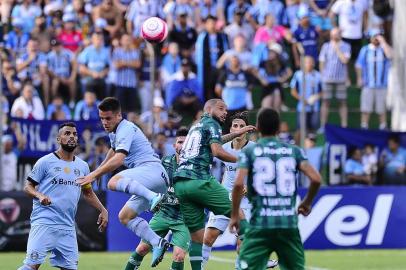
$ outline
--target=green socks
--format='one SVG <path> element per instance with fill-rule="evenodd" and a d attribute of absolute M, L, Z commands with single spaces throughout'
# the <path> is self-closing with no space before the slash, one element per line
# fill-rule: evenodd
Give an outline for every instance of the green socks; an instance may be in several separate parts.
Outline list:
<path fill-rule="evenodd" d="M 183 270 L 184 268 L 184 262 L 177 262 L 173 261 L 171 266 L 171 270 Z"/>
<path fill-rule="evenodd" d="M 202 254 L 202 245 L 201 243 L 191 242 L 191 244 L 189 254 L 192 270 L 201 270 L 202 268 L 202 259 L 203 261 Z"/>
<path fill-rule="evenodd" d="M 138 269 L 144 257 L 140 255 L 136 252 L 134 251 L 131 255 L 129 259 L 128 260 L 127 264 L 125 268 L 125 270 L 133 270 Z"/>

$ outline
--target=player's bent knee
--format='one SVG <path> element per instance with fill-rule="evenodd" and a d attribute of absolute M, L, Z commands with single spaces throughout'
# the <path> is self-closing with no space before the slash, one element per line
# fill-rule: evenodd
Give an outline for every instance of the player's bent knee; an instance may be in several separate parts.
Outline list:
<path fill-rule="evenodd" d="M 110 190 L 116 190 L 117 182 L 121 179 L 119 178 L 123 178 L 119 175 L 116 175 L 114 176 L 109 180 L 108 185 L 107 185 Z"/>
<path fill-rule="evenodd" d="M 186 251 L 185 251 L 182 249 L 178 247 L 176 247 L 174 248 L 173 257 L 173 261 L 178 262 L 183 262 L 186 255 Z"/>
<path fill-rule="evenodd" d="M 131 209 L 125 206 L 120 210 L 120 211 L 118 215 L 119 220 L 121 224 L 126 225 L 127 225 L 128 222 L 136 217 L 137 217 L 137 213 L 136 213 Z"/>
<path fill-rule="evenodd" d="M 205 232 L 204 237 L 203 243 L 206 245 L 211 247 L 214 243 L 220 234 L 221 233 L 218 229 L 214 228 L 207 228 Z"/>

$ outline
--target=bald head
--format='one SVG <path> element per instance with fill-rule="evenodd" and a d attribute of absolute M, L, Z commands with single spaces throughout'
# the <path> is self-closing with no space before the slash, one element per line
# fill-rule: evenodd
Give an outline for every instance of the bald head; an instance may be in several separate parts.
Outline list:
<path fill-rule="evenodd" d="M 204 106 L 204 112 L 209 113 L 210 113 L 210 110 L 219 102 L 223 102 L 223 100 L 219 99 L 211 99 L 207 101 Z"/>
<path fill-rule="evenodd" d="M 208 114 L 214 118 L 220 121 L 220 122 L 224 122 L 226 118 L 227 114 L 227 107 L 223 100 L 221 99 L 209 99 L 205 104 L 204 108 L 204 112 Z"/>

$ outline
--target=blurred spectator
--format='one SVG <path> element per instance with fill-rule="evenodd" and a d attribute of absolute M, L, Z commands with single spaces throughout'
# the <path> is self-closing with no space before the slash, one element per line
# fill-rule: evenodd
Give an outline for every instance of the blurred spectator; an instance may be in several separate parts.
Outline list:
<path fill-rule="evenodd" d="M 304 150 L 307 156 L 309 162 L 317 171 L 321 171 L 322 169 L 323 146 L 318 146 L 316 145 L 316 141 L 317 139 L 316 134 L 312 133 L 308 133 L 305 140 L 304 145 Z M 301 186 L 304 187 L 308 187 L 310 183 L 310 180 L 302 174 L 301 182 Z"/>
<path fill-rule="evenodd" d="M 379 116 L 380 123 L 379 128 L 384 130 L 386 127 L 386 101 L 388 78 L 388 73 L 390 65 L 390 60 L 392 56 L 392 50 L 381 34 L 379 30 L 375 29 L 375 30 L 370 31 L 370 43 L 362 48 L 356 63 L 357 77 L 358 87 L 362 88 L 361 97 L 361 110 L 362 114 L 361 119 L 361 128 L 368 128 L 370 114 L 375 111 Z"/>
<path fill-rule="evenodd" d="M 242 69 L 245 70 L 249 69 L 251 67 L 252 59 L 252 54 L 246 47 L 246 40 L 243 35 L 238 35 L 234 38 L 233 43 L 233 48 L 226 51 L 223 54 L 218 60 L 216 65 L 217 69 L 219 69 L 223 68 L 223 66 L 229 62 L 232 56 L 237 56 L 239 59 L 241 66 Z"/>
<path fill-rule="evenodd" d="M 10 51 L 13 56 L 14 59 L 18 57 L 24 52 L 30 37 L 29 33 L 24 33 L 22 30 L 24 23 L 21 18 L 15 18 L 12 23 L 13 29 L 12 31 L 8 32 L 5 38 L 5 47 Z"/>
<path fill-rule="evenodd" d="M 347 64 L 351 55 L 351 48 L 349 44 L 341 40 L 340 31 L 337 27 L 331 30 L 330 37 L 330 42 L 323 44 L 319 57 L 320 71 L 322 75 L 323 87 L 323 95 L 322 93 L 323 101 L 321 111 L 321 125 L 322 131 L 327 121 L 329 112 L 330 102 L 333 96 L 333 90 L 335 90 L 335 97 L 339 100 L 340 104 L 339 112 L 342 127 L 347 127 L 348 122 L 347 121 L 347 89 L 346 85 L 347 77 Z"/>
<path fill-rule="evenodd" d="M 248 15 L 248 18 L 250 22 L 254 29 L 258 29 L 258 25 L 264 25 L 265 23 L 265 18 L 268 14 L 272 14 L 273 18 L 275 18 L 276 22 L 276 25 L 281 25 L 282 23 L 283 16 L 284 12 L 284 5 L 278 0 L 257 0 L 254 5 L 250 8 Z"/>
<path fill-rule="evenodd" d="M 63 13 L 64 3 L 60 1 L 52 1 L 48 3 L 47 3 L 44 8 L 44 12 L 43 12 L 46 16 L 46 23 L 47 27 L 51 28 L 58 29 L 62 26 L 62 19 Z"/>
<path fill-rule="evenodd" d="M 109 33 L 111 38 L 117 37 L 118 33 L 122 31 L 123 21 L 122 15 L 120 10 L 118 9 L 113 0 L 102 0 L 101 4 L 95 7 L 92 11 L 92 18 L 95 23 L 99 18 L 106 20 L 107 24 L 104 28 Z"/>
<path fill-rule="evenodd" d="M 163 57 L 162 62 L 160 69 L 160 77 L 163 88 L 165 88 L 167 85 L 171 80 L 172 75 L 179 71 L 181 67 L 181 58 L 179 55 L 179 48 L 177 43 L 173 42 L 172 42 L 168 44 L 168 53 Z"/>
<path fill-rule="evenodd" d="M 6 192 L 16 190 L 17 180 L 17 156 L 13 149 L 13 137 L 9 135 L 3 135 L 2 138 L 3 149 L 2 158 L 1 163 L 2 161 L 2 177 L 0 182 L 1 186 L 0 185 L 0 190 Z"/>
<path fill-rule="evenodd" d="M 174 74 L 170 83 L 169 83 L 165 92 L 166 96 L 166 104 L 168 108 L 172 107 L 175 111 L 181 115 L 185 115 L 190 116 L 192 119 L 200 108 L 203 101 L 203 93 L 202 89 L 199 84 L 195 74 L 191 70 L 191 63 L 189 59 L 186 58 L 182 60 L 181 70 Z"/>
<path fill-rule="evenodd" d="M 280 123 L 280 125 L 278 137 L 280 141 L 286 143 L 291 144 L 295 144 L 295 142 L 294 138 L 290 132 L 289 130 L 289 126 L 287 122 L 284 121 Z"/>
<path fill-rule="evenodd" d="M 364 165 L 364 171 L 368 174 L 375 176 L 378 170 L 378 154 L 374 146 L 370 144 L 366 144 L 363 150 L 362 161 L 363 167 Z"/>
<path fill-rule="evenodd" d="M 303 108 L 303 105 L 301 101 L 301 98 L 303 91 L 305 96 L 306 124 L 306 128 L 315 131 L 319 128 L 320 112 L 321 87 L 321 76 L 319 72 L 314 69 L 314 59 L 310 56 L 306 56 L 304 60 L 305 69 L 303 75 L 303 71 L 301 70 L 296 71 L 291 81 L 290 85 L 291 91 L 291 95 L 298 101 L 297 106 L 297 128 L 301 127 L 300 126 L 300 114 Z M 305 88 L 304 90 L 304 85 L 303 78 L 305 75 Z"/>
<path fill-rule="evenodd" d="M 229 57 L 229 66 L 220 72 L 219 78 L 216 85 L 216 94 L 222 98 L 227 106 L 227 111 L 228 109 L 230 115 L 236 112 L 240 111 L 244 111 L 248 109 L 253 109 L 253 105 L 252 101 L 251 92 L 252 85 L 254 84 L 254 80 L 253 76 L 249 73 L 242 70 L 241 63 L 237 54 L 236 54 Z"/>
<path fill-rule="evenodd" d="M 83 99 L 79 101 L 76 105 L 74 115 L 74 119 L 75 121 L 84 120 L 98 120 L 99 118 L 98 103 L 99 103 L 96 97 L 96 95 L 93 91 L 87 90 L 84 94 L 84 95 Z"/>
<path fill-rule="evenodd" d="M 192 21 L 192 18 L 194 18 L 194 8 L 191 3 L 191 1 L 185 0 L 176 0 L 172 1 L 166 1 L 166 3 L 164 7 L 165 19 L 170 29 L 173 29 L 178 18 L 178 16 L 187 16 L 188 18 L 188 22 L 189 26 L 194 26 L 194 21 Z"/>
<path fill-rule="evenodd" d="M 354 148 L 349 150 L 349 154 L 350 158 L 346 161 L 344 169 L 345 174 L 347 183 L 352 184 L 362 184 L 371 185 L 372 183 L 371 175 L 366 173 L 366 172 L 362 163 L 362 159 L 361 150 L 357 148 Z"/>
<path fill-rule="evenodd" d="M 137 89 L 138 83 L 137 78 L 136 69 L 140 68 L 141 64 L 139 50 L 132 48 L 132 41 L 130 35 L 126 34 L 122 34 L 120 41 L 120 46 L 114 49 L 112 57 L 112 61 L 115 68 L 117 69 L 116 74 L 116 79 L 113 83 L 115 86 L 115 93 L 116 97 L 120 100 L 123 112 L 136 111 L 140 111 L 140 101 L 139 94 Z"/>
<path fill-rule="evenodd" d="M 196 30 L 192 27 L 188 25 L 188 17 L 187 13 L 183 12 L 177 16 L 177 21 L 174 26 L 169 33 L 168 38 L 169 42 L 174 42 L 178 44 L 180 52 L 183 57 L 191 57 L 197 38 L 197 34 Z"/>
<path fill-rule="evenodd" d="M 30 81 L 26 81 L 23 86 L 21 96 L 17 98 L 12 106 L 11 111 L 11 116 L 14 117 L 27 119 L 44 120 L 45 116 L 44 108 L 41 100 L 38 96 L 34 96 L 34 87 Z"/>
<path fill-rule="evenodd" d="M 82 76 L 82 91 L 88 87 L 90 87 L 95 92 L 98 99 L 103 99 L 106 95 L 106 84 L 105 79 L 108 73 L 110 64 L 110 53 L 108 49 L 103 46 L 103 37 L 101 33 L 97 32 L 92 35 L 92 43 L 81 52 L 78 57 L 79 71 Z"/>
<path fill-rule="evenodd" d="M 275 23 L 275 19 L 273 15 L 271 14 L 267 14 L 265 18 L 265 24 L 257 29 L 254 39 L 254 45 L 257 45 L 261 43 L 267 43 L 270 41 L 281 43 L 285 40 L 290 41 L 292 40 L 292 35 L 290 31 L 284 27 Z"/>
<path fill-rule="evenodd" d="M 228 49 L 228 43 L 227 36 L 223 33 L 217 31 L 216 26 L 217 18 L 210 15 L 206 18 L 205 23 L 205 30 L 200 33 L 197 40 L 196 45 L 196 52 L 195 50 L 197 69 L 197 75 L 200 86 L 205 91 L 204 95 L 206 100 L 214 97 L 214 91 L 217 75 L 216 64 L 221 55 Z"/>
<path fill-rule="evenodd" d="M 23 30 L 24 32 L 29 34 L 33 30 L 36 17 L 40 16 L 42 12 L 40 7 L 35 3 L 34 4 L 32 0 L 24 0 L 19 4 L 15 5 L 13 9 L 12 10 L 11 16 L 13 20 L 17 18 L 22 20 L 23 22 Z"/>
<path fill-rule="evenodd" d="M 74 53 L 76 53 L 82 45 L 82 33 L 76 29 L 76 28 L 75 24 L 77 19 L 74 14 L 70 13 L 63 15 L 63 26 L 58 36 L 58 40 L 63 43 L 62 44 L 64 48 L 69 50 Z"/>
<path fill-rule="evenodd" d="M 16 71 L 12 64 L 8 59 L 4 59 L 3 61 L 2 59 L 2 93 L 7 99 L 9 104 L 13 104 L 15 100 L 20 94 L 21 87 L 21 83 L 16 74 Z"/>
<path fill-rule="evenodd" d="M 273 43 L 268 53 L 268 57 L 265 61 L 261 62 L 259 71 L 256 75 L 260 81 L 262 85 L 262 92 L 261 107 L 266 108 L 272 108 L 278 111 L 280 110 L 282 101 L 281 97 L 283 89 L 282 88 L 282 84 L 285 83 L 292 74 L 291 69 L 287 65 L 281 55 L 282 51 L 282 47 L 277 43 Z"/>
<path fill-rule="evenodd" d="M 233 21 L 228 25 L 224 28 L 224 32 L 228 37 L 230 44 L 232 44 L 235 40 L 237 36 L 242 36 L 247 40 L 251 41 L 253 38 L 255 33 L 253 29 L 244 19 L 244 11 L 240 9 L 236 9 L 233 17 Z M 249 47 L 252 47 L 252 44 L 250 42 Z"/>
<path fill-rule="evenodd" d="M 140 32 L 142 24 L 146 19 L 150 17 L 157 16 L 164 19 L 164 15 L 162 7 L 162 2 L 159 0 L 133 0 L 129 6 L 126 13 L 125 17 L 126 21 L 126 27 L 127 33 L 131 33 L 134 38 L 140 37 Z"/>
<path fill-rule="evenodd" d="M 155 135 L 154 144 L 153 142 L 153 147 L 155 151 L 158 155 L 160 159 L 163 158 L 163 157 L 174 153 L 173 148 L 170 144 L 167 144 L 167 139 L 165 135 L 165 134 L 160 132 Z"/>
<path fill-rule="evenodd" d="M 61 42 L 56 39 L 51 40 L 52 51 L 48 53 L 47 58 L 47 68 L 51 83 L 51 89 L 50 98 L 56 95 L 63 95 L 68 91 L 69 101 L 69 107 L 73 109 L 75 105 L 76 93 L 76 84 L 77 66 L 75 58 L 72 52 L 68 50 L 63 48 Z"/>
<path fill-rule="evenodd" d="M 14 2 L 14 0 L 4 0 L 1 2 L 0 9 L 0 14 L 1 22 L 3 25 L 7 25 L 10 21 L 10 16 L 11 10 L 13 6 Z"/>
<path fill-rule="evenodd" d="M 140 117 L 140 122 L 143 123 L 143 126 L 148 127 L 147 130 L 143 130 L 149 134 L 156 134 L 164 131 L 166 124 L 168 120 L 168 114 L 166 110 L 164 108 L 164 102 L 162 98 L 157 96 L 158 97 L 154 97 L 152 110 L 142 113 Z M 153 123 L 152 130 L 150 124 L 152 120 Z"/>
<path fill-rule="evenodd" d="M 392 29 L 394 9 L 394 1 L 390 0 L 369 0 L 369 12 L 368 17 L 369 29 L 378 27 L 383 29 L 384 34 L 385 38 L 388 42 L 388 43 L 392 45 Z"/>
<path fill-rule="evenodd" d="M 367 16 L 368 2 L 364 0 L 337 0 L 331 8 L 330 16 L 332 21 L 335 26 L 338 26 L 341 31 L 343 40 L 351 45 L 351 60 L 356 60 L 362 45 L 363 30 L 366 30 L 367 24 Z M 336 16 L 338 16 L 338 25 L 336 22 Z"/>
<path fill-rule="evenodd" d="M 50 40 L 54 38 L 55 34 L 55 30 L 53 26 L 48 27 L 46 23 L 46 17 L 42 15 L 35 18 L 35 24 L 34 29 L 30 32 L 31 37 L 37 40 L 39 44 L 39 50 L 43 53 L 48 53 L 50 49 Z"/>
<path fill-rule="evenodd" d="M 38 50 L 38 40 L 31 38 L 28 43 L 26 50 L 16 61 L 16 67 L 18 74 L 19 79 L 23 81 L 23 80 L 28 79 L 32 80 L 32 84 L 38 89 L 42 88 L 42 92 L 44 99 L 44 103 L 48 105 L 49 99 L 48 100 L 49 86 L 49 79 L 47 75 L 46 66 L 46 55 Z"/>
<path fill-rule="evenodd" d="M 46 115 L 46 119 L 51 120 L 69 120 L 72 118 L 71 113 L 69 108 L 65 103 L 64 105 L 63 98 L 60 96 L 55 96 L 52 100 L 52 101 L 47 107 Z"/>
<path fill-rule="evenodd" d="M 107 140 L 103 137 L 100 137 L 95 140 L 93 149 L 95 150 L 90 152 L 90 154 L 87 160 L 89 166 L 92 171 L 99 167 L 105 159 L 108 152 L 110 148 Z M 96 182 L 94 182 L 93 187 L 96 190 L 107 190 L 107 183 L 111 176 L 111 173 L 109 173 L 104 175 Z"/>
<path fill-rule="evenodd" d="M 235 17 L 237 14 L 242 17 L 240 18 L 242 19 L 244 18 L 246 13 L 248 12 L 251 7 L 251 5 L 244 0 L 234 0 L 236 1 L 231 1 L 230 5 L 227 8 L 227 23 L 230 24 L 234 21 L 235 21 Z"/>
<path fill-rule="evenodd" d="M 303 14 L 307 14 L 309 11 L 309 7 L 305 1 L 301 0 L 289 0 L 287 4 L 285 11 L 283 23 L 289 26 L 290 30 L 293 32 L 297 29 L 299 22 L 300 18 L 303 17 Z"/>
<path fill-rule="evenodd" d="M 318 60 L 318 34 L 314 26 L 311 25 L 309 19 L 309 15 L 307 11 L 306 12 L 302 12 L 298 14 L 299 21 L 299 25 L 293 34 L 295 42 L 299 43 L 303 47 L 305 56 L 312 56 L 316 64 Z M 299 51 L 297 47 L 299 45 L 294 43 L 293 46 L 293 52 L 294 60 L 296 68 L 300 68 L 300 60 Z"/>
<path fill-rule="evenodd" d="M 76 18 L 75 23 L 75 24 L 83 35 L 83 37 L 87 37 L 89 35 L 91 23 L 90 13 L 91 9 L 86 8 L 84 0 L 73 0 L 70 4 L 66 5 L 65 9 L 64 10 L 64 16 L 68 16 Z"/>
<path fill-rule="evenodd" d="M 197 6 L 195 9 L 195 15 L 196 25 L 197 29 L 201 30 L 204 26 L 205 22 L 209 17 L 213 17 L 217 18 L 216 23 L 216 28 L 218 29 L 225 24 L 224 8 L 220 2 L 221 1 L 211 0 L 200 0 L 202 1 L 197 1 Z"/>
<path fill-rule="evenodd" d="M 406 184 L 406 150 L 400 146 L 400 139 L 398 135 L 391 135 L 388 140 L 388 148 L 383 150 L 380 157 L 379 166 L 382 171 L 382 175 L 383 183 L 386 184 L 393 185 Z"/>
<path fill-rule="evenodd" d="M 332 29 L 332 25 L 330 17 L 329 18 L 328 13 L 332 5 L 334 4 L 335 0 L 309 0 L 309 6 L 311 7 L 310 16 L 311 25 L 315 26 L 320 35 L 322 43 L 328 40 L 329 38 L 329 31 Z"/>

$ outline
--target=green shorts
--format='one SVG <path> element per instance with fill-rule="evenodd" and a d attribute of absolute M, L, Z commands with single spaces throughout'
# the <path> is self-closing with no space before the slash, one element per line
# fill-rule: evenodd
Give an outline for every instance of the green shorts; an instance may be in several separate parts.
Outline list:
<path fill-rule="evenodd" d="M 231 211 L 231 202 L 229 197 L 229 193 L 214 177 L 207 180 L 190 180 L 179 178 L 174 185 L 176 197 L 179 199 L 180 206 L 185 223 L 191 233 L 195 232 L 205 227 L 205 216 L 204 209 L 207 209 L 211 211 L 216 215 L 224 215 L 230 217 Z"/>
<path fill-rule="evenodd" d="M 280 267 L 280 269 L 299 270 L 304 270 L 305 262 L 304 251 L 300 236 L 298 229 L 256 229 L 250 228 L 245 232 L 245 237 L 240 250 L 240 264 L 239 269 L 244 270 L 261 270 L 265 269 L 270 255 L 274 252 L 277 254 Z"/>
<path fill-rule="evenodd" d="M 159 215 L 152 217 L 149 223 L 151 229 L 161 237 L 165 237 L 170 230 L 172 233 L 171 244 L 182 249 L 187 252 L 188 252 L 190 244 L 191 239 L 190 238 L 190 234 L 186 226 L 183 222 L 176 220 L 172 220 Z M 145 242 L 147 241 L 142 240 Z"/>

